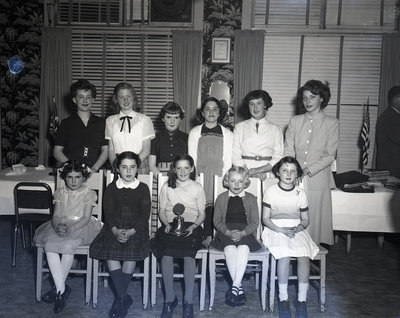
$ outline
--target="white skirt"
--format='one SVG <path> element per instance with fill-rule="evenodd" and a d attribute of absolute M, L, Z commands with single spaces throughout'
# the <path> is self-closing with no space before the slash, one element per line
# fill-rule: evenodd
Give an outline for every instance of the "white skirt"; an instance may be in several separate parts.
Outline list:
<path fill-rule="evenodd" d="M 296 233 L 294 237 L 290 238 L 284 234 L 273 231 L 266 227 L 265 227 L 261 237 L 264 245 L 276 259 L 287 257 L 308 257 L 313 260 L 319 251 L 319 248 L 311 238 L 309 234 L 306 230 Z M 296 226 L 300 223 L 300 219 L 271 219 L 272 222 L 279 227 L 292 227 Z"/>

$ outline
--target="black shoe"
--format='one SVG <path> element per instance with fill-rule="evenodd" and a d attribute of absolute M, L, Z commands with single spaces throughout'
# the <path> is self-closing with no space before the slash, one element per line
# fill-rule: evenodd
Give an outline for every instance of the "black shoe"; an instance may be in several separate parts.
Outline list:
<path fill-rule="evenodd" d="M 296 311 L 295 318 L 308 318 L 306 302 L 301 302 L 296 300 L 294 304 L 295 305 Z"/>
<path fill-rule="evenodd" d="M 194 317 L 193 308 L 193 304 L 190 304 L 185 301 L 183 303 L 183 309 L 182 318 L 192 318 Z"/>
<path fill-rule="evenodd" d="M 122 303 L 120 307 L 118 318 L 123 318 L 127 315 L 129 307 L 132 305 L 133 301 L 131 297 L 127 294 L 122 302 Z"/>
<path fill-rule="evenodd" d="M 163 307 L 162 312 L 160 318 L 172 318 L 173 314 L 173 310 L 174 310 L 178 303 L 178 300 L 175 296 L 175 300 L 172 302 L 168 302 L 163 304 Z"/>
<path fill-rule="evenodd" d="M 66 304 L 66 300 L 68 297 L 71 291 L 71 288 L 67 285 L 65 285 L 65 289 L 63 293 L 59 292 L 56 295 L 54 307 L 54 313 L 59 313 L 65 308 Z"/>
<path fill-rule="evenodd" d="M 292 317 L 291 314 L 289 302 L 290 301 L 286 300 L 284 301 L 278 301 L 279 314 L 279 318 L 290 318 Z"/>
<path fill-rule="evenodd" d="M 56 298 L 57 292 L 55 287 L 54 287 L 51 289 L 41 297 L 41 301 L 45 302 L 46 303 L 50 304 L 54 303 Z"/>
<path fill-rule="evenodd" d="M 123 301 L 119 300 L 121 299 L 117 297 L 115 297 L 111 308 L 109 312 L 109 318 L 119 318 L 121 314 L 122 307 L 124 307 L 123 305 Z"/>

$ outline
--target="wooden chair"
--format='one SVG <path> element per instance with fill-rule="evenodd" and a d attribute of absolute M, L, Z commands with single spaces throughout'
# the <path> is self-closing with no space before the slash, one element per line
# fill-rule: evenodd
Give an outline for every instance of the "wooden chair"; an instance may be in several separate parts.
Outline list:
<path fill-rule="evenodd" d="M 77 248 L 75 254 L 78 255 L 86 255 L 86 268 L 82 269 L 76 268 L 71 268 L 70 273 L 78 274 L 82 274 L 86 276 L 85 299 L 85 303 L 89 305 L 91 294 L 92 268 L 92 258 L 89 257 L 89 245 L 82 245 Z M 97 201 L 95 206 L 94 206 L 91 214 L 101 220 L 102 214 L 102 201 L 103 193 L 104 175 L 103 170 L 99 170 L 99 171 L 95 173 L 86 181 L 86 185 L 91 189 L 97 191 Z M 36 300 L 39 301 L 41 300 L 41 292 L 43 276 L 43 273 L 48 273 L 49 271 L 48 267 L 43 265 L 43 258 L 44 250 L 43 246 L 36 244 L 37 250 L 37 267 L 36 290 Z M 59 173 L 57 176 L 57 188 L 62 186 L 64 182 L 59 176 Z"/>
<path fill-rule="evenodd" d="M 259 289 L 259 274 L 261 271 L 261 306 L 264 311 L 266 308 L 266 296 L 269 261 L 269 251 L 262 247 L 260 250 L 249 253 L 248 266 L 252 267 L 252 271 L 255 271 L 255 279 L 256 289 Z M 225 259 L 225 253 L 210 246 L 209 251 L 209 263 L 210 297 L 209 309 L 211 312 L 214 302 L 216 278 L 216 266 L 226 265 L 225 262 L 217 262 Z M 260 223 L 257 232 L 257 238 L 260 239 L 262 226 L 261 217 L 262 198 L 261 187 L 261 181 L 257 178 L 250 178 L 250 186 L 245 191 L 249 192 L 256 196 L 257 200 L 257 205 L 259 209 L 259 213 Z M 227 189 L 224 188 L 222 183 L 223 177 L 214 176 L 214 202 L 219 195 Z M 257 262 L 254 264 L 251 262 Z"/>
<path fill-rule="evenodd" d="M 33 232 L 33 224 L 39 224 L 44 222 L 50 220 L 53 214 L 53 207 L 52 190 L 48 184 L 39 182 L 19 182 L 14 188 L 14 200 L 15 222 L 13 231 L 12 252 L 12 267 L 16 267 L 16 258 L 17 238 L 18 230 L 21 229 L 23 247 L 26 248 L 24 229 L 23 225 L 27 223 L 30 225 L 30 240 L 32 244 Z"/>
<path fill-rule="evenodd" d="M 133 274 L 134 278 L 143 278 L 143 309 L 146 309 L 148 304 L 149 289 L 150 273 L 150 257 L 146 257 L 143 262 L 143 271 L 137 271 L 138 267 L 137 265 L 135 271 Z M 106 264 L 103 266 L 99 266 L 99 260 L 93 258 L 93 291 L 92 304 L 93 308 L 97 308 L 98 291 L 99 281 L 99 277 L 109 277 L 109 273 L 106 268 Z M 151 172 L 148 174 L 138 174 L 138 180 L 142 182 L 148 186 L 151 194 L 153 178 L 153 173 Z M 114 177 L 113 173 L 109 170 L 107 170 L 106 179 L 106 184 L 108 185 L 113 181 Z M 150 212 L 149 227 L 149 234 L 151 230 L 151 214 Z M 104 280 L 104 286 L 107 287 L 107 280 Z"/>
<path fill-rule="evenodd" d="M 207 258 L 208 250 L 204 248 L 199 250 L 194 258 L 201 261 L 199 272 L 195 274 L 195 279 L 200 279 L 200 311 L 204 311 L 205 301 L 205 288 L 206 284 Z M 156 257 L 152 253 L 151 268 L 151 302 L 152 308 L 155 308 L 156 302 L 156 291 L 157 279 L 163 277 L 158 267 L 158 263 Z M 163 184 L 168 180 L 168 176 L 164 176 L 160 173 L 158 176 L 158 197 L 159 197 Z M 200 173 L 200 176 L 198 176 L 196 181 L 203 185 L 204 185 L 204 175 Z M 182 273 L 174 273 L 174 278 L 182 278 L 184 277 Z"/>

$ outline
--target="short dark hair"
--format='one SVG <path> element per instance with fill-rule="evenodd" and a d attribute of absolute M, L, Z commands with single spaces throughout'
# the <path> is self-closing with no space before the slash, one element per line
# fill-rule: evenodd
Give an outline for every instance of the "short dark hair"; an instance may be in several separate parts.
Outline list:
<path fill-rule="evenodd" d="M 273 104 L 271 96 L 264 90 L 253 90 L 248 93 L 243 100 L 243 104 L 249 107 L 249 103 L 251 100 L 258 99 L 263 99 L 266 110 L 267 110 L 272 107 Z"/>
<path fill-rule="evenodd" d="M 85 79 L 79 79 L 79 80 L 73 83 L 70 87 L 70 94 L 71 98 L 76 97 L 78 89 L 79 90 L 90 90 L 93 98 L 96 98 L 96 89 L 94 85 L 87 80 Z"/>
<path fill-rule="evenodd" d="M 69 173 L 73 171 L 82 173 L 82 175 L 85 181 L 89 176 L 90 176 L 91 172 L 89 167 L 84 163 L 81 160 L 75 159 L 64 162 L 61 168 L 59 168 L 59 174 L 61 179 L 65 180 L 65 179 L 68 174 Z"/>
<path fill-rule="evenodd" d="M 179 104 L 175 102 L 167 102 L 162 108 L 159 114 L 159 116 L 161 119 L 165 119 L 164 118 L 167 113 L 170 114 L 174 114 L 179 113 L 179 116 L 182 120 L 185 116 L 185 114 L 183 110 Z"/>
<path fill-rule="evenodd" d="M 202 113 L 207 103 L 211 101 L 214 102 L 215 102 L 219 109 L 220 114 L 219 115 L 218 119 L 218 123 L 221 123 L 225 117 L 226 111 L 226 110 L 218 99 L 214 97 L 207 97 L 202 101 L 201 106 L 198 110 L 197 108 L 197 115 L 199 120 L 203 123 L 205 122 L 205 119 Z"/>
<path fill-rule="evenodd" d="M 168 183 L 168 187 L 175 188 L 176 188 L 177 175 L 176 174 L 174 170 L 176 167 L 177 162 L 183 160 L 187 160 L 192 168 L 193 166 L 194 168 L 194 160 L 190 155 L 186 154 L 179 154 L 175 156 L 173 161 L 168 172 L 168 178 L 169 176 Z M 195 180 L 196 176 L 196 174 L 195 169 L 194 169 L 190 176 L 190 179 Z"/>
<path fill-rule="evenodd" d="M 135 153 L 131 151 L 126 151 L 117 155 L 116 160 L 115 158 L 114 165 L 115 171 L 118 171 L 121 164 L 122 160 L 127 159 L 131 159 L 135 160 L 136 164 L 137 164 L 137 168 L 139 168 L 141 164 L 141 160 L 139 156 Z"/>
<path fill-rule="evenodd" d="M 119 107 L 117 95 L 120 90 L 124 89 L 128 89 L 131 91 L 133 98 L 133 110 L 139 112 L 140 112 L 140 106 L 133 86 L 130 84 L 126 82 L 121 82 L 114 87 L 112 99 L 113 106 L 116 111 L 119 111 L 120 109 L 120 105 Z"/>
<path fill-rule="evenodd" d="M 297 177 L 299 178 L 303 176 L 303 170 L 298 162 L 295 158 L 290 156 L 285 156 L 287 157 L 284 157 L 273 166 L 272 171 L 275 176 L 275 177 L 279 178 L 279 170 L 282 165 L 286 163 L 295 164 L 295 165 L 297 169 Z"/>
<path fill-rule="evenodd" d="M 315 95 L 319 95 L 323 100 L 321 103 L 320 108 L 322 109 L 326 107 L 327 106 L 331 96 L 330 90 L 328 81 L 325 85 L 322 81 L 316 80 L 309 80 L 300 88 L 299 89 L 297 93 L 297 99 L 298 105 L 304 107 L 303 100 L 303 92 L 305 91 L 309 91 L 313 94 Z"/>
<path fill-rule="evenodd" d="M 394 86 L 389 90 L 388 95 L 388 101 L 390 105 L 392 101 L 396 96 L 400 95 L 400 86 Z"/>

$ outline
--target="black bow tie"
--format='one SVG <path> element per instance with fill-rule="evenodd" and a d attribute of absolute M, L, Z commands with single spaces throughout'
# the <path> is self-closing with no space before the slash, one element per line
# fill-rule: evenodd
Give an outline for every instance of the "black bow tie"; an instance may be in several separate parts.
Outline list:
<path fill-rule="evenodd" d="M 129 133 L 131 132 L 131 125 L 130 120 L 133 118 L 130 116 L 123 116 L 125 117 L 121 117 L 120 120 L 122 120 L 122 122 L 120 132 L 122 132 L 124 127 L 124 126 L 126 119 L 128 123 Z"/>

